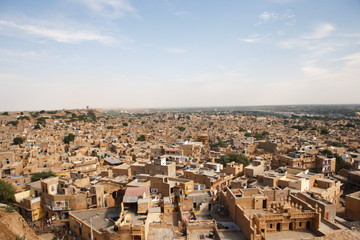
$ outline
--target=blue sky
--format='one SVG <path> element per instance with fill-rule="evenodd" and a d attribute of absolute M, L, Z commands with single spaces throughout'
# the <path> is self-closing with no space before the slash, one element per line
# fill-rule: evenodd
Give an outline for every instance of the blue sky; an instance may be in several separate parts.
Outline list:
<path fill-rule="evenodd" d="M 39 0 L 35 1 L 21 0 L 0 0 L 0 111 L 76 108 L 82 108 L 88 105 L 95 108 L 125 107 L 129 108 L 156 107 L 231 106 L 250 105 L 297 104 L 329 104 L 360 103 L 360 0 L 354 0 L 216 0 L 137 0 Z"/>

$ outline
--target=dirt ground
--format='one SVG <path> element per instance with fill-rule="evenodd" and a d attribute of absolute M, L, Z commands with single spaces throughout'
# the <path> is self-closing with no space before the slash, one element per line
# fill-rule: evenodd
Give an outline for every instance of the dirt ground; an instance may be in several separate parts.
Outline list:
<path fill-rule="evenodd" d="M 360 231 L 348 230 L 342 230 L 340 231 L 336 231 L 331 234 L 328 235 L 323 237 L 318 237 L 314 239 L 316 240 L 359 240 L 360 238 Z"/>
<path fill-rule="evenodd" d="M 26 222 L 16 211 L 11 213 L 7 212 L 6 213 L 6 209 L 0 208 L 0 239 L 4 240 L 15 239 L 17 238 L 15 237 L 21 237 L 25 236 L 25 240 L 41 240 L 35 233 L 33 229 L 30 228 Z"/>

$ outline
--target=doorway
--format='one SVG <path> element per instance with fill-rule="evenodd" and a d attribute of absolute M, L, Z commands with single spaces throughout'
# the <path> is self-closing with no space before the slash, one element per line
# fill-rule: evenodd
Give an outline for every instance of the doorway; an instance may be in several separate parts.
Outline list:
<path fill-rule="evenodd" d="M 279 223 L 277 223 L 277 231 L 280 231 L 281 229 L 281 224 Z"/>

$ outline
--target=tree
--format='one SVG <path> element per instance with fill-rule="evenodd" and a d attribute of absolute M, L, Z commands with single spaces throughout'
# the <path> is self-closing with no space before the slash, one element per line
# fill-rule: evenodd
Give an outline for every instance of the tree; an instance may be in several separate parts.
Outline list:
<path fill-rule="evenodd" d="M 16 191 L 13 185 L 3 180 L 0 180 L 0 203 L 9 204 L 11 204 L 15 202 L 15 193 Z"/>
<path fill-rule="evenodd" d="M 13 140 L 13 145 L 18 145 L 22 144 L 25 140 L 25 138 L 19 137 L 15 137 Z"/>
<path fill-rule="evenodd" d="M 334 157 L 334 155 L 332 151 L 328 149 L 325 149 L 318 152 L 330 158 Z"/>
<path fill-rule="evenodd" d="M 10 114 L 7 112 L 3 112 L 2 115 L 8 116 Z"/>
<path fill-rule="evenodd" d="M 145 141 L 146 140 L 145 135 L 141 135 L 141 136 L 137 138 L 137 141 Z"/>
<path fill-rule="evenodd" d="M 338 173 L 341 169 L 346 169 L 350 170 L 351 168 L 351 163 L 344 161 L 339 154 L 335 153 L 334 156 L 336 159 L 336 170 L 334 170 Z"/>
<path fill-rule="evenodd" d="M 307 129 L 307 126 L 305 125 L 301 126 L 303 125 L 294 125 L 290 128 L 298 129 L 296 130 L 302 131 Z"/>
<path fill-rule="evenodd" d="M 336 169 L 335 171 L 337 172 L 342 169 L 351 169 L 351 164 L 343 160 L 339 154 L 335 153 L 328 149 L 325 149 L 318 152 L 328 157 L 329 158 L 336 158 Z"/>
<path fill-rule="evenodd" d="M 18 120 L 14 121 L 10 121 L 6 123 L 8 124 L 5 125 L 10 125 L 17 126 L 19 122 Z"/>
<path fill-rule="evenodd" d="M 57 175 L 51 171 L 47 172 L 40 172 L 36 173 L 31 176 L 31 182 L 33 182 L 37 181 L 41 179 L 45 179 L 50 177 L 54 177 Z"/>
<path fill-rule="evenodd" d="M 128 123 L 125 122 L 121 124 L 124 126 L 128 126 Z"/>
<path fill-rule="evenodd" d="M 185 131 L 185 127 L 180 126 L 176 128 L 178 129 L 178 130 L 182 132 Z"/>
<path fill-rule="evenodd" d="M 249 132 L 247 132 L 243 135 L 246 137 L 251 137 L 253 135 Z"/>
<path fill-rule="evenodd" d="M 96 122 L 97 120 L 97 118 L 95 112 L 92 110 L 88 110 L 87 115 L 91 118 L 89 119 L 93 122 Z"/>
<path fill-rule="evenodd" d="M 64 137 L 63 141 L 65 144 L 69 144 L 70 142 L 74 141 L 75 137 L 75 135 L 71 133 L 69 134 L 68 135 Z"/>
<path fill-rule="evenodd" d="M 326 128 L 322 128 L 320 131 L 320 134 L 325 135 L 329 134 L 329 132 Z"/>
<path fill-rule="evenodd" d="M 258 140 L 264 139 L 265 137 L 265 136 L 269 135 L 269 132 L 268 131 L 264 131 L 260 133 L 256 133 L 254 137 Z"/>
<path fill-rule="evenodd" d="M 223 164 L 225 167 L 227 163 L 233 162 L 233 161 L 237 163 L 241 163 L 245 166 L 249 165 L 249 161 L 247 157 L 246 156 L 242 154 L 232 153 L 226 153 L 225 155 L 220 157 L 220 159 L 216 162 Z"/>
<path fill-rule="evenodd" d="M 211 145 L 210 148 L 213 150 L 217 149 L 218 147 L 225 148 L 229 145 L 228 144 L 222 140 L 220 139 L 218 139 L 217 143 Z"/>
<path fill-rule="evenodd" d="M 338 147 L 342 147 L 345 145 L 343 143 L 336 141 L 335 141 L 330 144 L 333 146 Z"/>

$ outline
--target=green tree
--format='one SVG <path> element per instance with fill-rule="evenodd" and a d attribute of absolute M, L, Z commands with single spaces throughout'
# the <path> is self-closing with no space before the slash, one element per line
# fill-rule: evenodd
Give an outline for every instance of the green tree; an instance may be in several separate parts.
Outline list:
<path fill-rule="evenodd" d="M 13 145 L 18 145 L 22 144 L 25 140 L 25 138 L 19 137 L 15 137 L 13 140 Z"/>
<path fill-rule="evenodd" d="M 351 163 L 349 163 L 343 160 L 339 154 L 335 153 L 334 156 L 336 159 L 336 167 L 335 171 L 338 173 L 341 169 L 346 169 L 350 170 L 351 168 Z"/>
<path fill-rule="evenodd" d="M 88 110 L 87 114 L 90 118 L 90 121 L 95 122 L 97 121 L 97 118 L 95 112 L 92 110 Z"/>
<path fill-rule="evenodd" d="M 213 150 L 217 149 L 218 147 L 225 148 L 229 145 L 228 144 L 222 140 L 220 139 L 218 139 L 217 143 L 211 145 L 210 148 Z"/>
<path fill-rule="evenodd" d="M 301 126 L 303 125 L 294 125 L 290 128 L 298 129 L 296 130 L 302 131 L 307 129 L 307 126 L 305 125 Z"/>
<path fill-rule="evenodd" d="M 27 116 L 20 116 L 16 119 L 21 120 L 23 120 L 24 119 L 29 121 L 31 119 Z"/>
<path fill-rule="evenodd" d="M 10 114 L 7 112 L 3 112 L 2 115 L 8 116 Z"/>
<path fill-rule="evenodd" d="M 320 134 L 325 135 L 329 134 L 329 132 L 326 128 L 322 128 L 320 131 Z"/>
<path fill-rule="evenodd" d="M 137 138 L 137 141 L 145 141 L 146 139 L 145 135 L 141 135 L 141 136 Z"/>
<path fill-rule="evenodd" d="M 253 135 L 249 132 L 247 132 L 243 135 L 245 135 L 245 137 L 251 137 Z"/>
<path fill-rule="evenodd" d="M 31 182 L 33 182 L 37 181 L 41 179 L 45 179 L 50 177 L 54 177 L 57 175 L 51 171 L 47 172 L 40 172 L 36 173 L 31 176 Z"/>
<path fill-rule="evenodd" d="M 254 137 L 258 140 L 264 139 L 265 137 L 265 136 L 269 135 L 269 132 L 268 131 L 264 131 L 260 133 L 256 133 Z"/>
<path fill-rule="evenodd" d="M 336 141 L 335 141 L 330 144 L 333 146 L 338 147 L 342 147 L 345 145 L 343 143 Z"/>
<path fill-rule="evenodd" d="M 9 204 L 11 204 L 15 202 L 15 193 L 16 191 L 13 185 L 3 180 L 0 180 L 0 203 Z"/>
<path fill-rule="evenodd" d="M 65 144 L 69 144 L 71 142 L 75 140 L 75 135 L 71 133 L 69 134 L 68 135 L 64 137 L 63 141 Z"/>
<path fill-rule="evenodd" d="M 349 123 L 348 123 L 344 126 L 351 128 L 349 127 L 354 128 L 355 126 L 355 124 Z"/>
<path fill-rule="evenodd" d="M 223 164 L 225 167 L 227 163 L 233 162 L 233 161 L 237 163 L 241 163 L 245 166 L 249 165 L 249 160 L 245 155 L 236 153 L 226 153 L 223 157 L 222 155 L 218 161 L 217 159 L 217 162 Z"/>
<path fill-rule="evenodd" d="M 334 155 L 332 151 L 328 149 L 324 149 L 324 150 L 319 151 L 319 153 L 324 155 L 330 158 L 334 157 Z"/>
<path fill-rule="evenodd" d="M 46 119 L 48 119 L 48 117 L 41 117 L 37 118 L 37 124 L 39 124 L 43 126 L 47 125 L 46 124 Z"/>
<path fill-rule="evenodd" d="M 121 124 L 124 126 L 128 126 L 128 123 L 125 122 Z"/>
<path fill-rule="evenodd" d="M 10 125 L 17 126 L 19 122 L 18 120 L 14 121 L 10 121 L 6 123 L 8 124 L 5 125 Z"/>
<path fill-rule="evenodd" d="M 178 129 L 178 130 L 182 132 L 185 131 L 185 127 L 181 126 L 180 126 L 176 128 Z"/>

